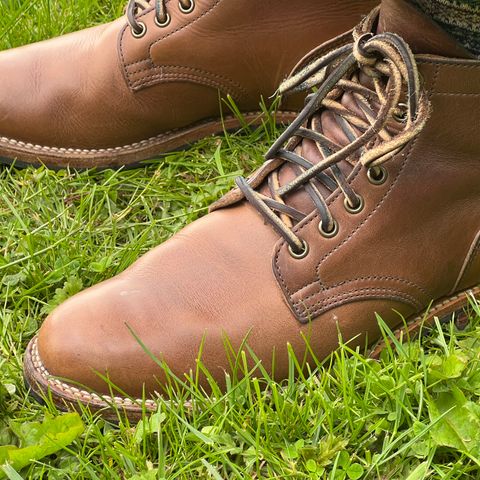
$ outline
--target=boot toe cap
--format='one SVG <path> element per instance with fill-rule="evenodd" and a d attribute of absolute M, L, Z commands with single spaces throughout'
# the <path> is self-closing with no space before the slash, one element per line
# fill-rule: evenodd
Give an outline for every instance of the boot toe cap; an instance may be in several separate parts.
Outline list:
<path fill-rule="evenodd" d="M 139 378 L 154 378 L 155 362 L 149 358 L 135 332 L 135 324 L 142 315 L 141 308 L 144 302 L 134 302 L 135 315 L 132 311 L 132 304 L 124 300 L 127 296 L 127 290 L 122 288 L 121 281 L 107 282 L 84 292 L 70 299 L 59 307 L 45 320 L 38 334 L 38 354 L 43 366 L 51 376 L 61 378 L 100 393 L 109 394 L 113 385 L 132 395 L 141 395 L 144 386 L 135 381 Z M 111 386 L 104 378 L 111 378 Z M 155 386 L 149 385 L 154 390 Z"/>

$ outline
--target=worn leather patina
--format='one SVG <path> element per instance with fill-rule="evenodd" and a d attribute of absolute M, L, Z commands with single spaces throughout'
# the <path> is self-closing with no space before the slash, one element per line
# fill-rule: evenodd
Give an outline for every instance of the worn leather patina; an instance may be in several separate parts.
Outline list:
<path fill-rule="evenodd" d="M 202 361 L 220 385 L 230 367 L 223 342 L 227 336 L 235 349 L 246 339 L 266 370 L 271 370 L 274 358 L 276 379 L 288 376 L 288 344 L 301 359 L 307 354 L 306 339 L 316 357 L 324 358 L 338 347 L 339 335 L 353 347 L 372 344 L 380 338 L 377 314 L 393 329 L 447 316 L 468 304 L 468 295 L 480 294 L 480 154 L 478 141 L 480 120 L 480 61 L 469 57 L 451 38 L 404 0 L 384 0 L 380 11 L 375 10 L 347 39 L 343 35 L 336 44 L 338 58 L 323 69 L 323 62 L 333 50 L 318 48 L 300 64 L 287 84 L 293 90 L 314 78 L 321 83 L 307 101 L 306 120 L 286 131 L 288 140 L 272 150 L 266 164 L 248 181 L 237 179 L 238 187 L 212 207 L 212 211 L 139 260 L 125 272 L 68 300 L 45 321 L 37 338 L 30 343 L 25 363 L 26 378 L 36 393 L 49 392 L 62 408 L 80 402 L 102 410 L 112 403 L 134 416 L 141 412 L 141 395 L 147 392 L 147 408 L 154 408 L 156 395 L 161 395 L 166 374 L 145 352 L 138 339 L 180 378 L 196 368 L 197 355 L 202 344 Z M 111 399 L 109 387 L 98 373 L 105 374 L 134 400 L 120 396 Z M 350 64 L 345 74 L 338 75 L 343 61 Z M 208 389 L 207 378 L 200 378 L 201 385 Z"/>
<path fill-rule="evenodd" d="M 315 46 L 353 27 L 376 2 L 372 0 L 195 0 L 189 10 L 176 0 L 130 0 L 129 14 L 113 22 L 50 40 L 0 53 L 0 158 L 9 163 L 15 160 L 18 165 L 43 163 L 51 167 L 116 167 L 136 164 L 141 161 L 184 146 L 208 135 L 239 127 L 241 123 L 223 103 L 223 123 L 220 113 L 223 99 L 230 95 L 248 122 L 261 122 L 260 103 L 262 97 L 268 105 L 279 84 L 291 71 L 298 61 Z M 297 100 L 283 104 L 277 116 L 278 122 L 289 122 L 301 105 Z M 165 7 L 169 23 L 158 23 L 156 9 L 158 2 Z M 132 24 L 143 26 L 140 38 Z"/>

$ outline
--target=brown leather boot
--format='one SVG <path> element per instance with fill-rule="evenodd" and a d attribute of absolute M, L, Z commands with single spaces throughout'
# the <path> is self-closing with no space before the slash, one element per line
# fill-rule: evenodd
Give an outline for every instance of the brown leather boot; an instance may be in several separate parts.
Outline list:
<path fill-rule="evenodd" d="M 211 213 L 148 254 L 121 275 L 71 298 L 50 316 L 28 348 L 25 361 L 25 375 L 34 392 L 45 395 L 49 389 L 58 406 L 88 404 L 94 409 L 108 409 L 111 404 L 134 416 L 141 413 L 140 401 L 109 396 L 109 388 L 99 374 L 108 375 L 111 381 L 134 399 L 147 394 L 146 408 L 154 408 L 155 395 L 162 394 L 163 370 L 146 354 L 139 341 L 179 377 L 195 369 L 197 354 L 203 341 L 202 361 L 220 383 L 229 367 L 223 341 L 226 336 L 236 349 L 248 335 L 248 343 L 268 371 L 275 356 L 275 374 L 279 379 L 288 374 L 288 342 L 300 358 L 306 353 L 305 338 L 318 358 L 324 358 L 338 346 L 338 332 L 354 346 L 375 343 L 380 336 L 376 313 L 393 329 L 407 328 L 411 333 L 418 329 L 422 319 L 445 318 L 468 305 L 468 295 L 480 294 L 480 61 L 473 59 L 435 24 L 403 0 L 384 0 L 381 12 L 376 10 L 348 37 L 341 37 L 335 50 L 319 48 L 283 87 L 289 91 L 319 86 L 298 118 L 267 154 L 267 163 L 247 181 L 238 178 L 238 187 L 214 206 Z"/>
<path fill-rule="evenodd" d="M 241 126 L 238 119 L 231 116 L 220 119 L 220 97 L 231 95 L 248 122 L 258 123 L 261 97 L 268 99 L 301 58 L 317 45 L 354 26 L 376 4 L 377 0 L 191 0 L 130 0 L 124 17 L 115 22 L 0 54 L 0 161 L 11 163 L 14 158 L 18 166 L 43 163 L 53 168 L 70 167 L 80 168 L 131 165 L 183 146 L 209 135 Z M 296 116 L 291 110 L 300 110 L 301 102 L 285 103 L 277 117 L 278 122 L 290 121 Z"/>

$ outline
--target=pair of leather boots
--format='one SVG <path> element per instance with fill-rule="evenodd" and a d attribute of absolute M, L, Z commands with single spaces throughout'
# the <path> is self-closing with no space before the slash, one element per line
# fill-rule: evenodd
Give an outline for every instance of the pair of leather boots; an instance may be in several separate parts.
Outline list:
<path fill-rule="evenodd" d="M 284 98 L 278 120 L 292 122 L 266 155 L 266 163 L 248 179 L 238 178 L 236 188 L 212 206 L 211 213 L 145 256 L 120 275 L 71 298 L 46 319 L 37 337 L 29 344 L 25 359 L 25 377 L 35 395 L 49 395 L 61 409 L 85 405 L 110 417 L 121 409 L 133 418 L 154 407 L 167 381 L 166 368 L 180 379 L 196 368 L 197 355 L 221 385 L 230 368 L 225 339 L 237 350 L 246 342 L 267 370 L 280 379 L 288 374 L 288 345 L 300 358 L 309 353 L 323 359 L 338 346 L 339 334 L 353 346 L 372 345 L 380 338 L 377 314 L 396 332 L 414 332 L 437 317 L 446 318 L 468 306 L 469 298 L 480 293 L 480 62 L 406 0 L 386 0 L 362 19 L 369 2 L 318 0 L 263 0 L 259 3 L 246 0 L 131 0 L 125 17 L 114 23 L 0 54 L 0 157 L 23 164 L 43 162 L 50 166 L 100 167 L 132 164 L 220 130 L 218 93 L 232 96 L 248 120 L 256 121 L 259 96 L 269 97 L 278 87 Z M 233 118 L 223 118 L 228 129 L 237 127 Z M 294 117 L 300 98 L 305 106 Z M 198 380 L 208 390 L 207 377 Z M 358 20 L 357 28 L 342 34 Z"/>

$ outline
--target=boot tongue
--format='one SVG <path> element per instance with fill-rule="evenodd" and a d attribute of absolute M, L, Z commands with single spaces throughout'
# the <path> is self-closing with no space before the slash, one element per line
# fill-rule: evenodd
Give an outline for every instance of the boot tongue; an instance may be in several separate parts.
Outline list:
<path fill-rule="evenodd" d="M 457 40 L 443 30 L 439 25 L 406 0 L 383 0 L 381 5 L 377 31 L 377 33 L 390 32 L 395 33 L 402 37 L 409 45 L 413 52 L 417 54 L 429 54 L 447 57 L 462 58 L 476 58 L 472 54 L 456 41 Z"/>

